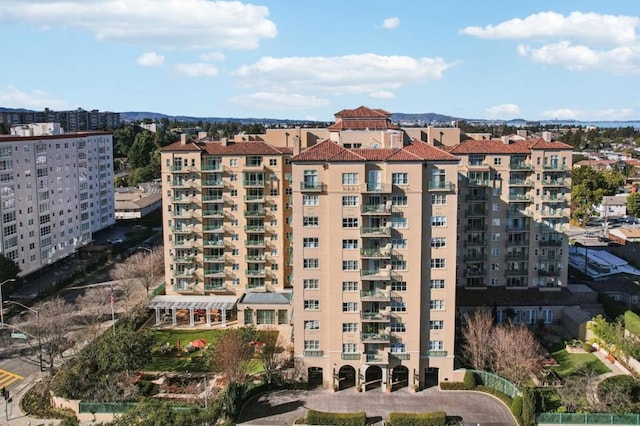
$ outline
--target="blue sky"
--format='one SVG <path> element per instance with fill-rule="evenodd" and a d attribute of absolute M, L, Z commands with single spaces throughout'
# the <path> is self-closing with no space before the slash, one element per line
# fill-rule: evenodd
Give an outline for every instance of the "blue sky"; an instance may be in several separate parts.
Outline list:
<path fill-rule="evenodd" d="M 640 119 L 640 6 L 637 0 L 569 0 L 558 1 L 468 0 L 338 0 L 263 0 L 252 3 L 200 0 L 0 0 L 0 39 L 4 41 L 0 71 L 0 106 L 35 109 L 98 109 L 106 111 L 150 111 L 174 115 L 332 120 L 334 112 L 362 105 L 405 113 L 435 112 L 464 118 L 617 120 Z"/>

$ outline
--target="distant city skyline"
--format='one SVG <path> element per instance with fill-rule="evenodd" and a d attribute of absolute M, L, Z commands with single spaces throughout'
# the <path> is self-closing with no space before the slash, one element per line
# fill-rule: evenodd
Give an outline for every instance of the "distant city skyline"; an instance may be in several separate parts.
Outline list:
<path fill-rule="evenodd" d="M 5 44 L 5 65 L 0 76 L 0 106 L 12 108 L 68 110 L 79 108 L 107 111 L 143 111 L 201 117 L 240 117 L 332 121 L 334 112 L 363 105 L 403 113 L 434 113 L 473 119 L 583 120 L 640 120 L 640 103 L 633 89 L 640 74 L 640 19 L 636 2 L 630 0 L 509 2 L 487 1 L 357 1 L 290 2 L 282 0 L 264 0 L 253 3 L 198 0 L 130 0 L 121 3 L 114 0 L 6 0 L 0 3 L 0 37 L 11 42 Z"/>

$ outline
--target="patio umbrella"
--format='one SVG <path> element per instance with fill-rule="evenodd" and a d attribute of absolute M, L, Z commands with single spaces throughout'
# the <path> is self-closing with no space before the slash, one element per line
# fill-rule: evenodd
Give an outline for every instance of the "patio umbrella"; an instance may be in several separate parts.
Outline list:
<path fill-rule="evenodd" d="M 206 340 L 202 339 L 198 339 L 194 341 L 190 344 L 194 347 L 200 349 L 205 347 L 207 343 Z"/>

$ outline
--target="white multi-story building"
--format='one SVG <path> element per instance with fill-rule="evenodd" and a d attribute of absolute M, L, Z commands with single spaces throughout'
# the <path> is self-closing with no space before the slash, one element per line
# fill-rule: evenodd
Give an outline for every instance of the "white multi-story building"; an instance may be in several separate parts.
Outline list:
<path fill-rule="evenodd" d="M 17 263 L 21 270 L 21 275 L 26 275 L 69 255 L 92 240 L 92 234 L 115 223 L 114 206 L 112 135 L 105 132 L 95 132 L 64 134 L 59 131 L 59 126 L 36 126 L 40 129 L 45 128 L 50 132 L 45 133 L 32 129 L 14 132 L 11 136 L 0 136 L 0 216 L 2 220 L 2 231 L 0 235 L 0 253 Z"/>

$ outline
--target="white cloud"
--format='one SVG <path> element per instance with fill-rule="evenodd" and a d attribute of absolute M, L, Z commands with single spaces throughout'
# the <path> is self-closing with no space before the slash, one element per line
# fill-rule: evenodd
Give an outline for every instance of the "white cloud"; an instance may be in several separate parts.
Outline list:
<path fill-rule="evenodd" d="M 618 120 L 637 119 L 640 114 L 636 112 L 631 108 L 622 108 L 618 109 L 612 108 L 596 111 L 593 115 L 595 119 L 606 120 Z"/>
<path fill-rule="evenodd" d="M 333 57 L 286 57 L 282 58 L 264 57 L 253 64 L 242 66 L 231 74 L 238 78 L 240 86 L 247 88 L 257 87 L 263 91 L 278 92 L 328 92 L 337 94 L 350 93 L 372 93 L 392 90 L 415 83 L 441 78 L 444 72 L 456 64 L 446 62 L 441 58 L 415 58 L 404 56 L 384 56 L 373 54 L 361 54 Z"/>
<path fill-rule="evenodd" d="M 516 18 L 495 25 L 488 25 L 484 27 L 476 26 L 466 27 L 460 31 L 464 34 L 489 39 L 568 39 L 610 45 L 618 45 L 636 43 L 638 39 L 634 29 L 640 24 L 640 18 L 631 16 L 619 15 L 608 15 L 592 13 L 573 12 L 567 16 L 549 11 L 530 15 L 524 19 Z"/>
<path fill-rule="evenodd" d="M 371 98 L 382 99 L 391 99 L 395 98 L 395 96 L 392 92 L 386 91 L 378 91 L 370 93 Z"/>
<path fill-rule="evenodd" d="M 512 117 L 520 113 L 520 109 L 518 105 L 509 103 L 507 104 L 503 104 L 489 107 L 485 109 L 485 113 L 489 116 L 494 117 Z"/>
<path fill-rule="evenodd" d="M 208 64 L 202 63 L 194 63 L 190 64 L 178 64 L 174 66 L 174 70 L 176 74 L 188 77 L 216 77 L 218 73 L 218 69 L 214 66 Z"/>
<path fill-rule="evenodd" d="M 148 52 L 143 54 L 137 59 L 137 63 L 142 66 L 155 67 L 163 66 L 165 57 L 154 52 Z"/>
<path fill-rule="evenodd" d="M 268 7 L 242 3 L 238 1 L 176 0 L 27 0 L 2 0 L 0 4 L 0 24 L 11 25 L 19 24 L 45 28 L 65 27 L 79 29 L 92 34 L 100 41 L 120 42 L 134 45 L 173 49 L 208 49 L 215 48 L 238 49 L 255 49 L 263 38 L 274 38 L 278 33 L 274 23 L 268 19 Z"/>
<path fill-rule="evenodd" d="M 203 54 L 199 55 L 199 59 L 204 62 L 220 62 L 225 60 L 225 56 L 223 53 L 219 52 L 210 52 Z"/>
<path fill-rule="evenodd" d="M 553 119 L 579 119 L 583 115 L 583 111 L 579 110 L 572 109 L 566 108 L 560 108 L 562 109 L 548 110 L 543 112 L 542 115 L 544 118 Z"/>
<path fill-rule="evenodd" d="M 307 96 L 296 94 L 279 93 L 269 92 L 258 92 L 250 94 L 235 97 L 230 100 L 234 103 L 250 109 L 277 109 L 279 110 L 305 108 L 311 108 L 328 106 L 330 104 L 329 100 L 318 98 L 314 96 Z"/>
<path fill-rule="evenodd" d="M 42 110 L 47 107 L 56 110 L 72 109 L 73 107 L 69 102 L 52 97 L 49 93 L 39 90 L 35 90 L 30 93 L 22 91 L 12 86 L 8 86 L 5 90 L 0 90 L 0 105 L 10 108 L 21 108 L 38 110 Z"/>
<path fill-rule="evenodd" d="M 513 39 L 528 40 L 527 44 L 519 44 L 516 49 L 517 54 L 538 63 L 563 67 L 575 71 L 596 70 L 618 74 L 640 74 L 640 38 L 635 30 L 640 26 L 640 18 L 632 16 L 574 12 L 566 16 L 553 12 L 543 12 L 531 15 L 523 19 L 515 18 L 496 25 L 465 27 L 460 33 L 487 39 Z"/>
<path fill-rule="evenodd" d="M 385 18 L 381 26 L 384 29 L 396 29 L 400 24 L 400 18 L 396 17 Z"/>

